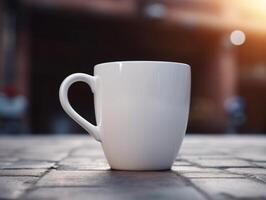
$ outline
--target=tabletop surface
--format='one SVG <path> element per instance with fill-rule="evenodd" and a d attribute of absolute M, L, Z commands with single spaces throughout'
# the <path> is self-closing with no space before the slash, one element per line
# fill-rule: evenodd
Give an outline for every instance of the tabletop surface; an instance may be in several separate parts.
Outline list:
<path fill-rule="evenodd" d="M 266 199 L 266 137 L 258 135 L 252 136 L 225 136 L 189 135 L 185 137 L 180 153 L 171 170 L 156 172 L 141 172 L 111 171 L 102 151 L 100 143 L 85 135 L 67 136 L 61 136 L 19 136 L 15 137 L 5 136 L 0 136 L 0 199 L 97 199 L 112 200 L 143 199 L 147 200 L 152 199 L 195 199 L 199 200 L 218 199 Z"/>

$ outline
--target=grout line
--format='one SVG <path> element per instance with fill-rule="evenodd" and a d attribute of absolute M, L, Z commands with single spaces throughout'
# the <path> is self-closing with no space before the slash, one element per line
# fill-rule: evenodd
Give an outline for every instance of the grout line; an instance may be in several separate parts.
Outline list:
<path fill-rule="evenodd" d="M 191 182 L 190 179 L 187 178 L 179 174 L 177 174 L 175 173 L 176 176 L 180 177 L 186 182 L 188 186 L 192 186 L 197 191 L 201 194 L 208 200 L 212 200 L 212 198 L 204 191 Z"/>
<path fill-rule="evenodd" d="M 30 187 L 23 192 L 23 194 L 17 199 L 25 199 L 23 198 L 27 196 L 26 195 L 32 191 L 33 191 L 37 188 L 39 188 L 36 185 L 43 177 L 51 171 L 54 170 L 56 170 L 58 166 L 58 163 L 66 158 L 70 155 L 70 152 L 74 150 L 74 148 L 70 150 L 65 157 L 64 156 L 61 160 L 57 161 L 54 162 L 54 165 L 48 168 L 44 168 L 47 169 L 40 177 L 39 175 L 39 179 L 36 182 L 31 185 L 31 187 Z M 77 148 L 76 146 L 75 148 Z"/>
<path fill-rule="evenodd" d="M 17 198 L 20 199 L 24 199 L 24 198 L 27 194 L 35 189 L 35 186 L 38 181 L 43 178 L 46 174 L 50 172 L 51 170 L 52 169 L 48 168 L 47 169 L 40 177 L 39 175 L 39 179 L 34 182 L 28 189 L 24 190 L 22 195 Z"/>

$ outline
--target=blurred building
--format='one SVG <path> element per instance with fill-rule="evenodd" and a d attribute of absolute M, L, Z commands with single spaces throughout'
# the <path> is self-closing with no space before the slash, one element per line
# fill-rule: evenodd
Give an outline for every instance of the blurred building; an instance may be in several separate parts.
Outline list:
<path fill-rule="evenodd" d="M 125 60 L 162 60 L 184 62 L 192 65 L 192 93 L 190 117 L 188 132 L 214 133 L 235 132 L 266 132 L 266 28 L 265 24 L 266 16 L 266 2 L 262 0 L 251 1 L 247 0 L 226 1 L 204 0 L 162 0 L 158 1 L 138 0 L 80 0 L 76 1 L 66 0 L 19 0 L 15 1 L 1 1 L 0 24 L 1 47 L 0 52 L 0 87 L 2 92 L 7 85 L 14 85 L 18 93 L 26 97 L 29 105 L 24 117 L 23 123 L 27 123 L 31 131 L 36 133 L 45 132 L 77 132 L 82 131 L 62 110 L 58 100 L 58 90 L 61 82 L 67 75 L 77 72 L 93 73 L 93 65 L 103 62 Z M 89 120 L 94 122 L 93 98 L 85 84 L 76 84 L 70 92 L 70 98 L 75 109 Z M 10 41 L 8 45 L 4 44 L 6 40 Z M 3 62 L 10 58 L 11 62 Z"/>

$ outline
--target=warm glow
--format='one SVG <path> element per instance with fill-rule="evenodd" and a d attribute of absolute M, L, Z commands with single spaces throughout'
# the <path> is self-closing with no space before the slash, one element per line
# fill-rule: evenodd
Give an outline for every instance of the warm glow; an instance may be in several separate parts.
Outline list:
<path fill-rule="evenodd" d="M 232 44 L 237 46 L 241 45 L 245 42 L 246 38 L 245 34 L 244 32 L 239 30 L 237 30 L 233 31 L 230 35 L 230 40 Z"/>
<path fill-rule="evenodd" d="M 265 12 L 266 10 L 266 1 L 264 0 L 241 0 L 242 5 L 251 10 L 257 11 L 261 12 L 259 11 Z"/>
<path fill-rule="evenodd" d="M 232 1 L 226 0 L 227 1 L 223 1 L 225 6 L 224 9 L 226 18 L 229 25 L 231 25 L 231 28 L 236 28 L 236 27 L 242 30 L 256 32 L 265 33 L 266 31 L 266 0 L 236 0 Z"/>
<path fill-rule="evenodd" d="M 238 1 L 238 3 L 240 7 L 241 10 L 248 15 L 256 16 L 258 17 L 262 17 L 266 19 L 266 0 L 240 0 L 242 1 Z"/>

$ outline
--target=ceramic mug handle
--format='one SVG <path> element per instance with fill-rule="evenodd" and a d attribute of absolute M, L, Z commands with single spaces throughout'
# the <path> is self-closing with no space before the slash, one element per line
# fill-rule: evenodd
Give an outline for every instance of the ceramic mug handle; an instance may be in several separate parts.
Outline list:
<path fill-rule="evenodd" d="M 60 87 L 59 94 L 59 96 L 60 102 L 64 110 L 69 116 L 94 137 L 97 141 L 101 142 L 99 127 L 92 124 L 79 115 L 72 107 L 69 102 L 68 97 L 68 92 L 69 88 L 73 83 L 78 82 L 83 82 L 87 83 L 90 87 L 93 93 L 95 92 L 96 86 L 95 88 L 97 78 L 83 73 L 75 73 L 65 78 Z"/>

